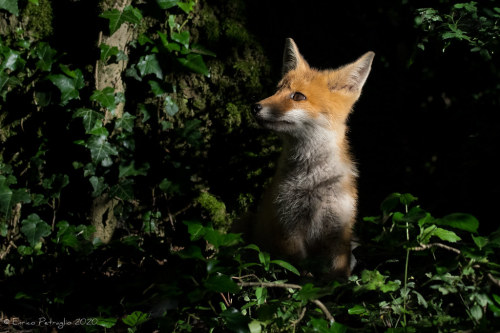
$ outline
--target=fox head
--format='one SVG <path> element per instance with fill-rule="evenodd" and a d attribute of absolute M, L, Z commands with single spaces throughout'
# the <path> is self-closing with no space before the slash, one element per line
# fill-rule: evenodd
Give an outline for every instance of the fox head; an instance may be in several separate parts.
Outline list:
<path fill-rule="evenodd" d="M 283 58 L 282 77 L 275 94 L 253 105 L 252 112 L 260 125 L 266 128 L 295 137 L 301 137 L 319 129 L 331 130 L 345 132 L 345 122 L 354 104 L 359 98 L 361 91 L 370 71 L 374 53 L 368 52 L 352 63 L 333 70 L 319 70 L 311 68 L 299 52 L 298 47 L 290 37 L 286 42 Z"/>

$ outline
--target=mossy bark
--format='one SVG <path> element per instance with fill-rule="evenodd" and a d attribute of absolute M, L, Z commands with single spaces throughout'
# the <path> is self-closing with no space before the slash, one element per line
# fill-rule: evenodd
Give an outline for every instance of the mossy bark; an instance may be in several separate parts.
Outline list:
<path fill-rule="evenodd" d="M 92 224 L 96 229 L 94 236 L 99 238 L 104 243 L 108 243 L 111 239 L 117 224 L 117 220 L 114 213 L 114 208 L 118 203 L 118 199 L 110 198 L 106 193 L 94 199 L 91 209 L 91 220 Z M 108 87 L 113 88 L 115 93 L 120 93 L 125 94 L 125 86 L 122 77 L 123 71 L 127 68 L 128 60 L 120 60 L 115 63 L 108 63 L 105 61 L 97 60 L 95 68 L 95 90 L 102 90 Z M 108 35 L 104 31 L 99 32 L 98 41 L 98 46 L 105 44 L 111 47 L 117 47 L 118 50 L 127 54 L 127 44 L 132 40 L 134 33 L 133 27 L 129 24 L 125 23 L 116 31 L 112 35 Z M 116 9 L 121 12 L 128 6 L 131 5 L 132 0 L 112 1 L 103 0 L 101 3 L 102 12 L 109 10 Z M 117 104 L 113 114 L 107 110 L 105 111 L 105 122 L 114 117 L 121 118 L 124 111 L 125 103 L 121 102 Z"/>

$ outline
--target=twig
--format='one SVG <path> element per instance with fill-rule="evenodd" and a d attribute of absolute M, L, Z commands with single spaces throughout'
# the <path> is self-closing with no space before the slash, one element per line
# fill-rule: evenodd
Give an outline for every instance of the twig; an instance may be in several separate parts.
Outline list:
<path fill-rule="evenodd" d="M 491 273 L 488 273 L 487 275 L 491 282 L 495 284 L 498 287 L 500 287 L 500 280 L 496 279 Z"/>
<path fill-rule="evenodd" d="M 418 251 L 422 251 L 433 247 L 437 247 L 441 248 L 454 252 L 458 254 L 462 254 L 460 250 L 444 244 L 438 243 L 430 243 L 428 244 L 420 244 L 420 246 L 418 247 L 414 247 L 409 249 L 411 250 Z"/>
<path fill-rule="evenodd" d="M 284 283 L 262 282 L 240 282 L 237 284 L 241 287 L 249 287 L 253 286 L 262 287 L 271 287 L 282 288 L 289 289 L 287 288 L 296 289 L 302 289 L 302 286 L 295 284 Z M 314 303 L 320 308 L 325 316 L 330 322 L 331 323 L 335 322 L 334 318 L 324 304 L 320 301 L 316 299 L 312 300 L 310 300 Z"/>
<path fill-rule="evenodd" d="M 324 304 L 320 301 L 316 299 L 315 299 L 311 301 L 314 302 L 323 312 L 325 316 L 330 322 L 330 323 L 334 323 L 335 321 L 334 317 L 331 314 Z"/>
<path fill-rule="evenodd" d="M 299 324 L 300 322 L 304 317 L 307 310 L 308 309 L 304 306 L 302 309 L 301 314 L 300 312 L 299 316 L 297 320 L 292 321 L 292 326 L 295 326 Z"/>
<path fill-rule="evenodd" d="M 229 301 L 222 292 L 220 294 L 223 299 L 226 306 L 228 307 L 232 306 L 231 305 L 230 299 Z"/>
<path fill-rule="evenodd" d="M 282 283 L 264 282 L 239 282 L 238 285 L 242 287 L 251 287 L 255 286 L 260 287 L 270 287 L 283 288 L 287 289 L 288 288 L 296 289 L 300 289 L 303 287 L 302 286 L 295 284 Z"/>

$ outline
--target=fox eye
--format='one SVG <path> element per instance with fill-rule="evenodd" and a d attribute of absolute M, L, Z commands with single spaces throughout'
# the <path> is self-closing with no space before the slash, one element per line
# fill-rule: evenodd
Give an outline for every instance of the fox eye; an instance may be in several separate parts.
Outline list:
<path fill-rule="evenodd" d="M 290 97 L 295 101 L 301 101 L 306 100 L 306 96 L 300 92 L 296 92 L 292 93 Z"/>

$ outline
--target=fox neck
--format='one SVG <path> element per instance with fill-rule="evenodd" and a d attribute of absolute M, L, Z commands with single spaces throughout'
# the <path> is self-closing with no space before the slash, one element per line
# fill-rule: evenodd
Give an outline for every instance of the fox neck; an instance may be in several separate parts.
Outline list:
<path fill-rule="evenodd" d="M 295 174 L 300 173 L 306 176 L 310 174 L 313 178 L 319 182 L 324 178 L 335 176 L 356 175 L 356 171 L 352 163 L 349 158 L 348 149 L 348 145 L 345 136 L 346 127 L 344 125 L 334 130 L 323 128 L 319 129 L 315 128 L 308 133 L 297 136 L 283 135 L 284 148 L 279 163 L 278 169 L 284 177 L 287 173 Z"/>

